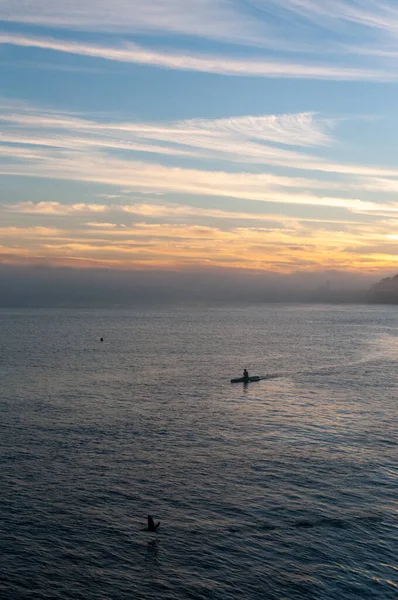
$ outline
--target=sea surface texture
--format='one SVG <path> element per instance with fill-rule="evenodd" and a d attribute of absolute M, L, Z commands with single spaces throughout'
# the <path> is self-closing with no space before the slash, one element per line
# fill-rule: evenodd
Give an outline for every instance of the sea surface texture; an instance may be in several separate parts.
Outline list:
<path fill-rule="evenodd" d="M 389 599 L 398 597 L 398 309 L 394 307 L 267 305 L 236 308 L 156 308 L 123 310 L 0 310 L 0 600 L 126 600 L 248 599 L 287 600 Z M 272 378 L 247 385 L 229 383 L 246 367 L 252 375 L 276 375 Z M 145 531 L 148 513 L 161 523 L 157 534 Z"/>

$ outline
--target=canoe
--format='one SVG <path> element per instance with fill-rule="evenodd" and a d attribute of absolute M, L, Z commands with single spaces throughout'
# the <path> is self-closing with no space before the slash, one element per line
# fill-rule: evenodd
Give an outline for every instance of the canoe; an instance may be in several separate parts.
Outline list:
<path fill-rule="evenodd" d="M 259 376 L 250 376 L 246 381 L 244 377 L 242 377 L 231 379 L 231 383 L 241 383 L 256 382 L 261 380 L 263 378 Z"/>

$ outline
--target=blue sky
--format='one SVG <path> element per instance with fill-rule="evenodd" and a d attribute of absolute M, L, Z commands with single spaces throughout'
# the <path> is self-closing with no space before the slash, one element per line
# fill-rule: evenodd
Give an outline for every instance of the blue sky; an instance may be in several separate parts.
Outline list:
<path fill-rule="evenodd" d="M 332 3 L 321 0 L 153 0 L 149 3 L 132 0 L 68 1 L 35 0 L 27 3 L 6 0 L 0 3 L 0 71 L 3 84 L 0 99 L 0 259 L 1 263 L 171 269 L 198 266 L 234 267 L 280 272 L 334 270 L 384 274 L 395 271 L 398 235 L 398 169 L 395 156 L 398 121 L 397 112 L 398 2 L 338 0 Z"/>

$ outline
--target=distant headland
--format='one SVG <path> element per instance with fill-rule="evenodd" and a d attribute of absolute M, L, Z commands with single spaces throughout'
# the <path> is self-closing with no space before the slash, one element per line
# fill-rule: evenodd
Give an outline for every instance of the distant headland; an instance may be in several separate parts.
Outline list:
<path fill-rule="evenodd" d="M 393 304 L 398 304 L 398 273 L 392 277 L 388 277 L 384 278 L 377 283 L 372 286 L 369 290 L 368 301 L 372 303 Z"/>

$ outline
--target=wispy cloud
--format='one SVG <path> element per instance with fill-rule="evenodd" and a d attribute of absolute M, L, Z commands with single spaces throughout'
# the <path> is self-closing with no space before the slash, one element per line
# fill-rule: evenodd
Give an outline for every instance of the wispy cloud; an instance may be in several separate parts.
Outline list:
<path fill-rule="evenodd" d="M 61 0 L 36 0 L 34 4 L 22 4 L 16 0 L 10 0 L 0 5 L 0 20 L 41 25 L 59 28 L 129 33 L 156 33 L 176 34 L 222 40 L 236 40 L 253 44 L 253 38 L 260 38 L 260 32 L 264 33 L 265 27 L 257 23 L 253 17 L 240 10 L 239 2 L 224 0 L 190 0 L 188 4 L 185 0 L 152 0 L 146 3 L 139 0 L 70 0 L 67 4 Z"/>
<path fill-rule="evenodd" d="M 0 173 L 18 177 L 21 193 L 15 203 L 2 191 L 0 211 L 0 261 L 26 261 L 31 257 L 61 264 L 128 266 L 168 266 L 202 264 L 281 270 L 318 267 L 367 269 L 369 265 L 392 264 L 398 214 L 398 170 L 387 148 L 372 155 L 371 141 L 365 152 L 353 141 L 359 127 L 310 111 L 294 98 L 284 98 L 283 106 L 293 106 L 290 114 L 245 114 L 245 98 L 226 104 L 221 93 L 219 105 L 205 106 L 201 115 L 224 114 L 224 118 L 196 118 L 161 121 L 155 106 L 158 100 L 152 97 L 151 77 L 160 71 L 130 68 L 134 65 L 191 73 L 172 77 L 177 87 L 169 92 L 176 95 L 186 81 L 194 81 L 196 72 L 224 76 L 200 79 L 237 89 L 291 88 L 292 84 L 254 82 L 253 78 L 273 78 L 319 80 L 300 84 L 301 88 L 322 90 L 321 80 L 359 82 L 398 82 L 394 61 L 398 55 L 398 5 L 394 2 L 370 0 L 318 0 L 129 0 L 37 0 L 26 3 L 9 0 L 0 4 L 0 20 L 8 23 L 0 38 L 7 61 L 41 61 L 37 66 L 52 68 L 101 70 L 105 76 L 96 83 L 108 86 L 107 76 L 115 77 L 112 92 L 116 100 L 120 74 L 144 72 L 142 96 L 134 99 L 137 114 L 154 115 L 146 119 L 42 109 L 6 100 L 0 103 Z M 305 106 L 333 106 L 333 99 L 318 94 Z M 82 98 L 72 90 L 74 106 L 89 105 L 89 97 Z M 251 97 L 249 113 L 267 104 Z M 42 186 L 39 180 L 30 197 L 32 178 L 54 180 Z M 199 115 L 188 101 L 184 114 Z M 234 105 L 239 115 L 228 115 L 226 107 Z M 344 94 L 357 86 L 339 85 Z M 64 180 L 69 182 L 58 196 L 56 191 Z M 48 86 L 48 102 L 57 103 Z M 139 102 L 151 98 L 144 111 Z M 242 86 L 229 78 L 240 77 Z M 172 76 L 163 72 L 162 81 Z M 72 182 L 96 184 L 82 186 Z"/>
<path fill-rule="evenodd" d="M 0 152 L 17 156 L 28 153 L 33 158 L 47 160 L 49 153 L 37 146 L 53 148 L 60 157 L 68 158 L 69 154 L 61 151 L 101 151 L 126 150 L 134 152 L 228 161 L 244 164 L 249 163 L 342 174 L 386 177 L 398 175 L 398 170 L 351 164 L 338 164 L 301 151 L 301 147 L 333 146 L 335 141 L 331 134 L 335 124 L 333 120 L 309 113 L 233 117 L 221 119 L 196 119 L 172 122 L 110 122 L 89 120 L 74 114 L 41 111 L 33 107 L 13 111 L 7 106 L 0 114 L 0 119 L 5 125 L 0 136 L 0 141 L 8 145 L 0 146 Z M 307 178 L 306 182 L 297 180 L 293 185 L 319 187 L 320 183 Z M 329 181 L 329 189 L 336 185 Z M 17 145 L 25 144 L 27 148 L 21 148 Z"/>
<path fill-rule="evenodd" d="M 363 26 L 367 28 L 385 31 L 394 34 L 398 34 L 398 7 L 391 3 L 377 0 L 364 0 L 359 3 L 354 0 L 336 0 L 332 3 L 327 0 L 278 0 L 278 4 L 291 11 L 299 14 L 310 21 L 317 22 L 321 21 L 325 25 L 335 22 L 345 22 Z M 268 0 L 258 0 L 261 5 L 266 5 Z"/>
<path fill-rule="evenodd" d="M 52 29 L 53 38 L 2 32 L 0 42 L 28 48 L 37 48 L 113 61 L 159 67 L 169 69 L 203 72 L 223 75 L 280 78 L 324 79 L 346 81 L 373 81 L 386 82 L 397 81 L 394 60 L 398 44 L 398 7 L 392 2 L 373 0 L 335 0 L 189 0 L 153 0 L 149 3 L 138 0 L 72 0 L 66 3 L 61 0 L 37 0 L 32 4 L 22 4 L 16 0 L 8 0 L 0 5 L 0 21 L 27 24 L 34 32 L 36 26 Z M 229 43 L 224 54 L 193 52 L 191 41 L 196 38 Z M 152 44 L 155 34 L 161 34 L 165 45 L 161 48 L 135 44 L 131 41 L 139 35 L 141 39 L 147 35 Z M 59 38 L 59 29 L 80 31 L 78 40 Z M 101 34 L 110 43 L 93 44 L 92 32 Z M 240 57 L 230 53 L 230 43 L 240 49 Z M 50 63 L 41 67 L 51 68 Z"/>
<path fill-rule="evenodd" d="M 97 121 L 73 114 L 44 111 L 30 107 L 12 107 L 7 103 L 0 115 L 4 126 L 0 138 L 0 154 L 8 159 L 0 165 L 0 171 L 5 174 L 102 183 L 117 186 L 118 190 L 125 187 L 134 192 L 157 194 L 167 193 L 227 197 L 275 203 L 342 208 L 352 212 L 381 210 L 391 212 L 396 210 L 394 201 L 384 202 L 380 199 L 369 201 L 361 198 L 361 191 L 391 194 L 397 190 L 398 169 L 359 164 L 337 163 L 308 152 L 308 146 L 315 150 L 339 146 L 332 133 L 336 121 L 309 113 L 233 117 L 221 119 L 196 119 L 168 122 Z M 148 152 L 173 157 L 176 161 L 174 165 L 142 161 L 142 155 Z M 253 164 L 288 169 L 288 174 L 277 174 L 270 172 L 253 172 Z M 213 159 L 228 165 L 228 169 L 201 167 L 197 160 Z M 60 212 L 77 209 L 47 203 L 43 210 Z M 195 168 L 182 166 L 178 158 L 197 158 Z M 75 204 L 78 209 L 87 211 L 87 205 Z M 116 194 L 108 194 L 107 200 L 111 200 Z"/>
<path fill-rule="evenodd" d="M 64 204 L 54 201 L 44 201 L 35 203 L 31 201 L 27 201 L 14 204 L 6 204 L 2 206 L 3 209 L 12 212 L 27 214 L 50 215 L 60 216 L 81 214 L 86 215 L 92 213 L 99 213 L 106 212 L 110 207 L 106 205 L 81 203 L 69 204 Z"/>
<path fill-rule="evenodd" d="M 267 223 L 273 227 L 275 223 L 279 223 L 278 227 L 286 227 L 299 222 L 323 226 L 331 226 L 335 228 L 352 228 L 359 224 L 363 228 L 367 225 L 361 218 L 360 213 L 357 213 L 357 219 L 326 218 L 312 217 L 294 217 L 273 212 L 267 213 L 221 209 L 214 207 L 208 208 L 178 203 L 159 203 L 109 204 L 94 204 L 83 203 L 66 205 L 55 201 L 37 202 L 28 201 L 14 204 L 0 204 L 0 209 L 8 213 L 16 213 L 31 216 L 34 220 L 35 216 L 63 217 L 73 217 L 74 226 L 86 225 L 90 227 L 103 228 L 101 227 L 125 228 L 127 222 L 121 223 L 121 216 L 130 216 L 139 219 L 154 219 L 177 223 L 201 222 L 202 223 L 216 220 L 220 223 L 228 224 L 234 221 L 244 222 Z M 118 218 L 118 224 L 105 221 L 86 221 L 87 216 L 109 219 L 111 215 Z M 383 232 L 388 224 L 393 228 L 397 225 L 392 219 L 381 225 Z M 377 209 L 383 214 L 383 205 L 377 205 Z M 374 223 L 372 229 L 378 226 Z M 129 231 L 124 229 L 124 234 Z M 376 204 L 372 207 L 376 210 Z"/>
<path fill-rule="evenodd" d="M 356 218 L 345 219 L 338 218 L 300 217 L 300 218 L 274 212 L 268 213 L 221 209 L 214 207 L 208 208 L 176 203 L 150 203 L 96 205 L 86 204 L 67 205 L 56 202 L 28 202 L 0 205 L 0 212 L 22 214 L 31 218 L 34 224 L 37 217 L 44 216 L 51 217 L 53 223 L 56 218 L 57 226 L 65 228 L 65 224 L 62 220 L 67 216 L 67 223 L 71 223 L 71 217 L 75 230 L 90 227 L 98 229 L 114 229 L 117 234 L 124 236 L 131 234 L 129 217 L 139 220 L 159 221 L 177 224 L 205 224 L 218 222 L 221 229 L 231 229 L 233 222 L 246 223 L 251 227 L 257 227 L 260 223 L 262 228 L 273 229 L 297 229 L 300 223 L 315 227 L 353 231 L 360 227 L 362 232 L 368 227 L 359 212 Z M 379 226 L 383 232 L 391 225 L 392 230 L 397 227 L 390 219 L 387 224 L 382 222 Z M 108 220 L 86 221 L 87 216 L 98 219 L 102 218 Z M 117 219 L 117 223 L 108 221 L 111 217 Z M 378 224 L 372 224 L 372 231 L 377 228 Z"/>
<path fill-rule="evenodd" d="M 6 108 L 0 113 L 0 120 L 5 124 L 0 135 L 1 151 L 8 154 L 27 152 L 42 158 L 45 147 L 57 150 L 85 151 L 90 150 L 124 150 L 137 153 L 151 153 L 169 156 L 214 159 L 248 163 L 301 166 L 305 163 L 311 168 L 322 167 L 322 161 L 315 157 L 274 145 L 300 147 L 333 145 L 333 139 L 330 134 L 334 122 L 309 113 L 249 116 L 220 119 L 197 119 L 165 123 L 125 122 L 109 122 L 89 120 L 75 115 L 41 111 L 32 107 L 24 110 L 10 110 Z M 27 149 L 19 148 L 23 144 Z"/>
<path fill-rule="evenodd" d="M 43 238 L 52 237 L 54 238 L 58 236 L 59 230 L 55 228 L 51 228 L 40 226 L 22 227 L 10 226 L 8 227 L 0 227 L 0 235 L 4 237 L 18 237 L 16 236 L 24 237 L 25 239 L 30 237 L 35 238 Z"/>
<path fill-rule="evenodd" d="M 124 122 L 110 122 L 89 120 L 75 115 L 48 113 L 33 108 L 24 110 L 3 110 L 0 114 L 0 119 L 5 126 L 0 134 L 0 143 L 16 145 L 52 147 L 56 149 L 85 150 L 124 150 L 137 153 L 152 153 L 161 155 L 224 160 L 242 163 L 253 163 L 327 170 L 328 166 L 318 158 L 286 147 L 312 147 L 333 145 L 334 141 L 330 134 L 335 122 L 310 113 L 248 116 L 218 119 L 196 119 L 166 123 Z"/>
<path fill-rule="evenodd" d="M 126 63 L 131 63 L 177 70 L 203 72 L 213 74 L 247 77 L 254 77 L 333 80 L 350 81 L 379 81 L 390 82 L 398 80 L 398 75 L 388 69 L 353 66 L 348 67 L 319 62 L 314 60 L 298 62 L 293 60 L 283 60 L 252 58 L 235 59 L 227 55 L 194 54 L 189 52 L 179 53 L 165 50 L 159 51 L 128 42 L 117 46 L 98 45 L 57 39 L 4 33 L 0 33 L 0 44 L 8 44 L 16 46 L 42 49 Z"/>
<path fill-rule="evenodd" d="M 185 135 L 193 134 L 202 135 L 206 133 L 217 135 L 221 137 L 231 136 L 290 145 L 307 146 L 330 145 L 333 141 L 329 134 L 334 124 L 333 119 L 323 119 L 312 113 L 298 113 L 294 114 L 248 116 L 218 119 L 196 119 L 180 123 L 178 129 Z"/>
<path fill-rule="evenodd" d="M 118 225 L 113 223 L 107 222 L 88 222 L 85 224 L 89 227 L 97 228 L 102 229 L 106 229 L 104 230 L 111 229 L 115 229 L 119 226 Z"/>
<path fill-rule="evenodd" d="M 85 229 L 60 229 L 37 227 L 17 227 L 1 228 L 0 232 L 5 242 L 1 247 L 2 259 L 8 255 L 11 262 L 25 261 L 30 256 L 56 264 L 63 260 L 65 264 L 87 264 L 93 261 L 97 266 L 152 267 L 174 267 L 183 265 L 208 264 L 232 267 L 243 266 L 253 269 L 272 269 L 277 271 L 288 272 L 296 269 L 298 265 L 306 269 L 332 268 L 365 270 L 371 267 L 385 267 L 395 260 L 395 245 L 391 245 L 391 237 L 359 227 L 350 232 L 334 231 L 320 227 L 316 230 L 292 219 L 287 227 L 283 221 L 264 227 L 236 227 L 226 230 L 215 227 L 181 224 L 138 223 L 122 228 L 112 223 L 89 223 Z M 24 248 L 17 242 L 24 238 Z"/>
<path fill-rule="evenodd" d="M 278 40 L 283 39 L 285 44 L 301 43 L 305 32 L 307 45 L 311 41 L 312 27 L 324 31 L 328 28 L 332 32 L 354 38 L 358 35 L 358 29 L 341 29 L 338 25 L 343 23 L 361 28 L 361 36 L 379 31 L 395 36 L 398 32 L 398 7 L 390 2 L 375 0 L 364 0 L 359 3 L 353 0 L 270 0 L 189 0 L 153 0 L 149 3 L 138 0 L 71 0 L 66 3 L 61 0 L 36 0 L 34 4 L 22 4 L 17 0 L 9 0 L 0 4 L 0 20 L 59 28 L 119 33 L 158 33 L 207 38 L 244 44 L 271 45 L 278 48 Z M 305 24 L 304 29 L 294 25 L 298 15 Z M 334 42 L 338 46 L 338 37 Z"/>
<path fill-rule="evenodd" d="M 297 193 L 294 188 L 310 188 L 311 181 L 306 179 L 283 177 L 269 174 L 233 173 L 218 171 L 205 171 L 194 169 L 170 168 L 163 165 L 131 161 L 91 154 L 87 160 L 80 154 L 68 153 L 60 159 L 49 154 L 46 160 L 25 165 L 14 165 L 1 171 L 16 175 L 97 182 L 119 186 L 133 186 L 138 189 L 148 189 L 171 193 L 234 198 L 285 204 L 340 208 L 352 211 L 370 211 L 380 209 L 381 205 L 375 202 L 364 201 L 359 198 L 336 197 L 325 195 L 315 195 L 309 192 Z M 383 205 L 383 210 L 396 211 L 396 205 Z M 319 186 L 319 182 L 314 182 L 315 187 Z"/>
<path fill-rule="evenodd" d="M 133 186 L 139 190 L 150 189 L 181 194 L 186 193 L 198 195 L 228 197 L 270 202 L 340 207 L 351 209 L 371 207 L 373 203 L 364 202 L 358 199 L 351 199 L 323 196 L 316 196 L 309 193 L 299 194 L 293 192 L 292 188 L 299 187 L 310 188 L 311 182 L 307 179 L 280 177 L 269 174 L 233 173 L 218 171 L 203 171 L 196 169 L 170 168 L 160 164 L 153 164 L 131 161 L 91 154 L 88 159 L 79 154 L 68 153 L 60 159 L 49 154 L 46 160 L 23 165 L 14 165 L 0 168 L 0 172 L 16 175 L 97 182 L 118 186 L 123 185 Z M 314 182 L 315 186 L 319 188 L 319 182 Z"/>

